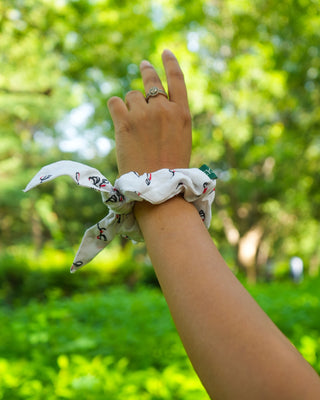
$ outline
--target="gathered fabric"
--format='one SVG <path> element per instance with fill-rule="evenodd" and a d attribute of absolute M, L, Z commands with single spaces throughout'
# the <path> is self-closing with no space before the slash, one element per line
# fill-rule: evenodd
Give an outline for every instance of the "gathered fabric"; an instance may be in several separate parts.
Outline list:
<path fill-rule="evenodd" d="M 160 204 L 180 194 L 186 201 L 194 204 L 207 228 L 209 227 L 211 219 L 211 206 L 215 198 L 216 176 L 212 170 L 205 165 L 199 168 L 177 169 L 162 169 L 154 172 L 141 174 L 130 172 L 123 175 L 116 180 L 113 186 L 107 178 L 96 169 L 82 163 L 66 160 L 62 160 L 45 166 L 33 177 L 24 190 L 26 192 L 39 185 L 64 175 L 70 176 L 76 184 L 82 186 L 97 190 L 101 193 L 103 203 L 108 207 L 109 212 L 102 220 L 86 230 L 70 270 L 74 272 L 89 262 L 112 241 L 115 236 L 119 234 L 134 241 L 143 241 L 143 237 L 133 211 L 135 202 L 144 200 L 154 204 Z"/>

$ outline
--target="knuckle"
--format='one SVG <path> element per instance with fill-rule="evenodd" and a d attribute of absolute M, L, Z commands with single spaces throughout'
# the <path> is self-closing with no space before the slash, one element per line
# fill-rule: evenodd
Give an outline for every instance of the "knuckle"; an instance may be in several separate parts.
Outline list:
<path fill-rule="evenodd" d="M 162 88 L 161 82 L 160 82 L 158 77 L 155 75 L 151 75 L 146 78 L 146 84 L 151 86 L 156 86 L 160 88 Z"/>
<path fill-rule="evenodd" d="M 180 107 L 176 110 L 174 110 L 174 115 L 178 117 L 183 124 L 184 125 L 190 124 L 192 120 L 191 114 L 189 108 L 187 107 Z"/>
<path fill-rule="evenodd" d="M 172 68 L 171 68 L 169 72 L 171 77 L 177 79 L 184 81 L 184 75 L 181 69 L 176 67 Z"/>
<path fill-rule="evenodd" d="M 145 108 L 141 108 L 139 111 L 139 112 L 137 116 L 138 120 L 144 121 L 148 119 L 149 118 L 149 114 Z"/>
<path fill-rule="evenodd" d="M 150 108 L 150 115 L 152 119 L 160 121 L 169 119 L 171 119 L 169 120 L 177 118 L 169 102 L 163 101 L 158 101 L 160 102 L 155 102 L 154 106 Z"/>
<path fill-rule="evenodd" d="M 170 103 L 166 101 L 158 101 L 156 105 L 155 103 L 155 111 L 158 115 L 159 114 L 166 116 L 165 115 L 170 112 Z"/>
<path fill-rule="evenodd" d="M 125 134 L 130 132 L 131 130 L 131 123 L 130 121 L 126 119 L 123 119 L 119 122 L 117 132 L 119 134 Z"/>
<path fill-rule="evenodd" d="M 190 109 L 183 109 L 182 114 L 183 118 L 186 124 L 187 123 L 191 123 L 192 119 L 191 114 L 189 110 Z"/>
<path fill-rule="evenodd" d="M 126 99 L 130 97 L 135 96 L 138 94 L 139 94 L 141 93 L 137 90 L 134 90 L 127 92 L 125 96 Z"/>

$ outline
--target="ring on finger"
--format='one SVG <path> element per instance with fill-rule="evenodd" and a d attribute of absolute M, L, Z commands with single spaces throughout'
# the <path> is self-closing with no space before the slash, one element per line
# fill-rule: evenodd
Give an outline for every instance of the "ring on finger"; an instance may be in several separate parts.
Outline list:
<path fill-rule="evenodd" d="M 164 97 L 168 98 L 168 96 L 165 91 L 156 87 L 151 87 L 146 95 L 146 100 L 147 104 L 150 97 L 154 97 L 160 94 L 166 96 Z"/>

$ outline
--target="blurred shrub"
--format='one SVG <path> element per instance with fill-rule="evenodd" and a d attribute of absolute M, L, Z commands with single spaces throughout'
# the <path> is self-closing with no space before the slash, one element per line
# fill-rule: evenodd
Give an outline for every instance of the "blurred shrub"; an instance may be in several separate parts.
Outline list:
<path fill-rule="evenodd" d="M 70 275 L 68 266 L 72 262 L 73 254 L 46 248 L 35 261 L 29 249 L 9 248 L 1 256 L 0 327 L 0 399 L 17 400 L 24 399 L 133 399 L 208 399 L 187 358 L 172 321 L 164 299 L 160 291 L 151 286 L 142 285 L 141 281 L 155 284 L 154 274 L 142 247 L 126 248 L 120 251 L 116 246 L 104 252 L 91 263 L 75 274 Z M 244 283 L 255 299 L 313 367 L 320 373 L 320 276 L 295 284 L 289 281 L 262 283 L 252 286 Z"/>
<path fill-rule="evenodd" d="M 23 307 L 2 309 L 0 313 L 0 323 L 3 328 L 0 333 L 0 399 L 149 399 L 204 399 L 208 398 L 188 361 L 171 319 L 164 299 L 159 291 L 142 288 L 134 292 L 121 288 L 114 288 L 102 294 L 76 295 L 68 299 L 51 299 L 45 304 L 34 301 Z"/>
<path fill-rule="evenodd" d="M 320 373 L 320 299 L 319 295 L 320 291 L 320 276 L 312 279 L 307 279 L 300 284 L 296 284 L 292 282 L 274 282 L 270 284 L 260 284 L 252 286 L 247 286 L 248 289 L 260 305 L 280 329 L 290 340 L 312 366 Z"/>
<path fill-rule="evenodd" d="M 0 301 L 8 303 L 23 303 L 35 298 L 41 300 L 47 299 L 53 293 L 59 293 L 59 296 L 67 296 L 81 292 L 86 293 L 96 291 L 107 286 L 123 284 L 132 287 L 139 283 L 148 283 L 158 286 L 153 269 L 142 245 L 133 245 L 129 242 L 123 249 L 118 243 L 112 245 L 102 252 L 92 261 L 74 274 L 70 274 L 70 269 L 75 253 L 69 250 L 59 250 L 51 248 L 45 248 L 35 257 L 33 249 L 21 246 L 11 247 L 0 253 Z"/>

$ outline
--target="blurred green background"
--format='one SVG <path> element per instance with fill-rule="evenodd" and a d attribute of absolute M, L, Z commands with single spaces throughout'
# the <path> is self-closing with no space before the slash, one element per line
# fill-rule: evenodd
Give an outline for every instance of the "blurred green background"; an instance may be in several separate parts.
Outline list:
<path fill-rule="evenodd" d="M 0 321 L 0 399 L 208 399 L 187 359 L 160 291 L 144 246 L 117 239 L 91 263 L 74 275 L 69 275 L 69 268 L 84 231 L 104 216 L 106 211 L 98 193 L 76 186 L 68 178 L 60 178 L 25 194 L 21 190 L 43 165 L 62 159 L 84 162 L 99 169 L 113 182 L 117 175 L 112 124 L 105 102 L 113 95 L 123 96 L 131 89 L 143 90 L 138 65 L 142 59 L 150 59 L 164 79 L 161 57 L 162 49 L 170 48 L 178 57 L 185 75 L 193 121 L 193 168 L 205 163 L 213 168 L 219 177 L 210 233 L 233 271 L 276 323 L 320 374 L 320 279 L 319 275 L 320 257 L 320 176 L 319 171 L 320 149 L 320 4 L 318 0 L 251 1 L 247 0 L 137 0 L 2 0 L 0 4 Z M 289 267 L 291 257 L 299 257 L 304 264 L 304 277 L 294 283 L 290 276 Z"/>

